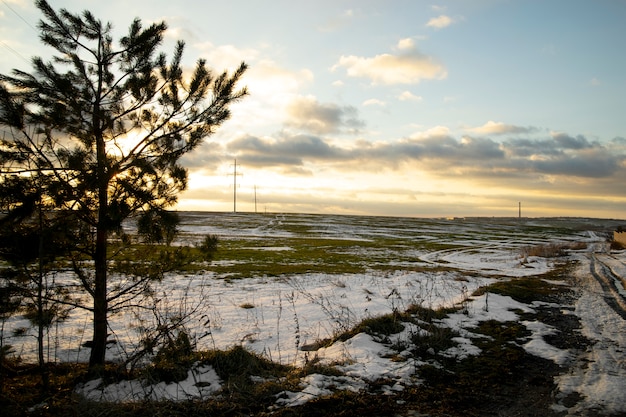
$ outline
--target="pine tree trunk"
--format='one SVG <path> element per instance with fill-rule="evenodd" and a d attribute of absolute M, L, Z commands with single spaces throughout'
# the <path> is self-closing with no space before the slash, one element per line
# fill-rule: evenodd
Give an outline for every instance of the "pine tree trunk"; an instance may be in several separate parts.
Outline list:
<path fill-rule="evenodd" d="M 109 182 L 107 168 L 106 146 L 102 132 L 100 114 L 100 104 L 97 99 L 94 104 L 93 115 L 93 131 L 95 135 L 97 158 L 98 196 L 98 206 L 94 262 L 95 274 L 93 301 L 93 342 L 89 364 L 90 373 L 96 371 L 104 365 L 106 352 L 108 326 L 107 321 L 108 308 L 107 295 L 107 241 L 109 229 L 108 196 L 108 186 Z M 100 63 L 99 79 L 102 80 L 102 63 Z M 98 85 L 98 94 L 101 90 L 101 84 Z"/>
<path fill-rule="evenodd" d="M 104 227 L 99 227 L 96 233 L 95 278 L 93 306 L 93 318 L 94 322 L 93 333 L 93 343 L 90 356 L 89 367 L 92 371 L 104 365 L 105 361 L 108 325 L 107 324 L 107 312 L 108 308 L 107 301 L 107 264 L 106 259 L 107 237 L 107 233 Z"/>
<path fill-rule="evenodd" d="M 49 383 L 49 377 L 44 355 L 44 348 L 45 326 L 48 323 L 47 318 L 44 318 L 44 268 L 43 264 L 44 248 L 43 217 L 42 206 L 40 201 L 38 209 L 39 234 L 38 255 L 37 297 L 37 321 L 38 333 L 37 337 L 38 347 L 38 359 L 39 369 L 42 380 L 42 394 L 48 393 Z"/>
<path fill-rule="evenodd" d="M 108 234 L 106 209 L 107 205 L 106 188 L 105 188 L 103 200 L 101 200 L 98 218 L 98 224 L 96 232 L 96 241 L 94 265 L 95 271 L 95 276 L 93 300 L 93 341 L 89 364 L 90 370 L 103 366 L 105 362 L 108 326 L 107 319 L 108 308 L 107 293 L 107 240 Z"/>

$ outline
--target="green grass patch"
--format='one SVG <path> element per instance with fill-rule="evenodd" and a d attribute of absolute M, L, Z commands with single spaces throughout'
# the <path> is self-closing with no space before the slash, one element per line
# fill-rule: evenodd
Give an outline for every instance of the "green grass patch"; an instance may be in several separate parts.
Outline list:
<path fill-rule="evenodd" d="M 503 280 L 499 281 L 487 286 L 479 288 L 471 295 L 480 296 L 487 292 L 508 296 L 519 302 L 529 304 L 536 300 L 545 301 L 555 301 L 564 290 L 564 286 L 548 281 L 565 281 L 569 275 L 573 266 L 573 262 L 564 263 L 547 273 L 537 276 L 533 276 Z"/>
<path fill-rule="evenodd" d="M 341 274 L 350 274 L 363 273 L 369 270 L 391 271 L 399 269 L 405 270 L 443 268 L 437 265 L 431 267 L 414 265 L 420 261 L 415 254 L 417 250 L 427 252 L 437 250 L 452 249 L 460 247 L 456 245 L 426 241 L 416 241 L 405 238 L 375 237 L 370 240 L 357 240 L 308 237 L 299 235 L 292 238 L 286 237 L 257 239 L 233 238 L 221 240 L 219 249 L 214 258 L 216 262 L 208 268 L 217 274 L 225 276 L 229 279 L 235 279 L 262 276 L 278 277 L 284 275 L 296 275 L 310 273 Z M 272 248 L 282 248 L 277 251 Z"/>
<path fill-rule="evenodd" d="M 554 285 L 548 283 L 537 277 L 527 277 L 523 278 L 518 278 L 500 281 L 479 289 L 475 291 L 472 295 L 477 296 L 483 295 L 484 293 L 488 292 L 510 297 L 519 302 L 528 304 L 537 299 L 537 296 L 545 297 L 555 292 Z"/>
<path fill-rule="evenodd" d="M 250 240 L 224 241 L 214 259 L 219 262 L 210 266 L 210 270 L 220 274 L 228 274 L 230 279 L 243 278 L 258 276 L 278 276 L 290 274 L 319 273 L 339 274 L 346 273 L 363 273 L 366 269 L 365 261 L 361 255 L 344 250 L 354 247 L 354 242 L 341 240 L 323 239 L 282 239 L 278 240 L 248 241 Z M 290 250 L 271 250 L 272 247 L 286 247 Z M 232 265 L 227 261 L 233 261 Z"/>

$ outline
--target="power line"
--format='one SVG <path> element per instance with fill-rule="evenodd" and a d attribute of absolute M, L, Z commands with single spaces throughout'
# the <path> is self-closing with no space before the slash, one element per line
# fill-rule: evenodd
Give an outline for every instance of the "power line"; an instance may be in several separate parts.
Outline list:
<path fill-rule="evenodd" d="M 34 27 L 26 20 L 16 11 L 4 0 L 0 0 L 3 4 L 17 16 L 28 26 L 36 33 L 39 34 L 39 33 L 35 27 Z"/>
<path fill-rule="evenodd" d="M 35 27 L 34 27 L 4 0 L 0 0 L 3 4 L 30 28 L 38 35 L 40 34 Z M 31 62 L 29 59 L 25 58 L 22 54 L 11 47 L 4 41 L 0 40 L 0 44 L 10 51 L 15 55 L 26 62 L 30 64 Z"/>
<path fill-rule="evenodd" d="M 23 60 L 27 63 L 30 64 L 31 62 L 21 54 L 17 51 L 12 48 L 7 44 L 4 41 L 0 40 L 0 44 L 6 48 L 14 54 L 19 58 Z"/>

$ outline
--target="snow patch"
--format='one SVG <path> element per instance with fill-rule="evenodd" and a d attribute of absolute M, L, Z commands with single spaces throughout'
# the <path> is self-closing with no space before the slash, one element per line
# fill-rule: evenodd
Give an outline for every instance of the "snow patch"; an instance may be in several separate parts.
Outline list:
<path fill-rule="evenodd" d="M 76 392 L 89 400 L 113 402 L 137 402 L 149 400 L 173 400 L 175 401 L 208 398 L 222 388 L 220 380 L 214 369 L 210 366 L 196 364 L 188 372 L 187 379 L 177 382 L 168 383 L 164 382 L 152 384 L 144 380 L 125 380 L 109 384 L 104 384 L 102 379 L 96 379 L 77 386 Z"/>

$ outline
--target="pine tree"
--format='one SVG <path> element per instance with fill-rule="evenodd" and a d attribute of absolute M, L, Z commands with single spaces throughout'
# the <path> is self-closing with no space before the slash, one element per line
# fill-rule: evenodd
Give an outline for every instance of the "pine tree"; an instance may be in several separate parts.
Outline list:
<path fill-rule="evenodd" d="M 178 193 L 187 187 L 187 170 L 178 163 L 181 157 L 194 149 L 230 116 L 229 106 L 247 94 L 246 88 L 238 89 L 236 85 L 246 70 L 244 62 L 232 73 L 214 74 L 202 58 L 187 77 L 181 63 L 184 47 L 183 41 L 177 43 L 170 60 L 159 51 L 167 25 L 163 22 L 144 27 L 138 18 L 133 21 L 126 35 L 114 45 L 111 23 L 104 24 L 88 11 L 76 15 L 62 8 L 57 12 L 44 0 L 37 0 L 36 5 L 44 16 L 38 25 L 41 41 L 55 51 L 51 63 L 34 57 L 32 73 L 16 70 L 10 75 L 0 75 L 0 124 L 4 130 L 0 145 L 1 183 L 16 177 L 31 178 L 44 175 L 47 179 L 42 198 L 52 205 L 57 212 L 70 211 L 83 231 L 77 247 L 93 260 L 93 274 L 75 267 L 78 279 L 93 301 L 93 343 L 90 358 L 91 370 L 104 364 L 107 339 L 107 313 L 113 296 L 108 293 L 108 264 L 107 251 L 112 233 L 120 230 L 124 220 L 138 213 L 159 218 L 150 213 L 160 213 L 177 202 Z M 19 210 L 28 211 L 28 201 L 12 205 L 9 216 L 20 216 Z"/>
<path fill-rule="evenodd" d="M 74 223 L 73 219 L 62 215 L 46 209 L 42 191 L 45 187 L 45 176 L 32 176 L 26 177 L 11 176 L 0 183 L 0 210 L 9 209 L 9 215 L 0 219 L 0 257 L 4 264 L 0 273 L 1 287 L 7 299 L 3 300 L 10 306 L 19 300 L 15 309 L 2 309 L 6 318 L 20 310 L 36 330 L 38 364 L 42 379 L 42 392 L 46 392 L 48 385 L 48 374 L 45 358 L 47 334 L 53 325 L 64 320 L 74 304 L 62 287 L 54 285 L 53 275 L 58 267 L 57 260 L 68 254 L 72 247 Z"/>

